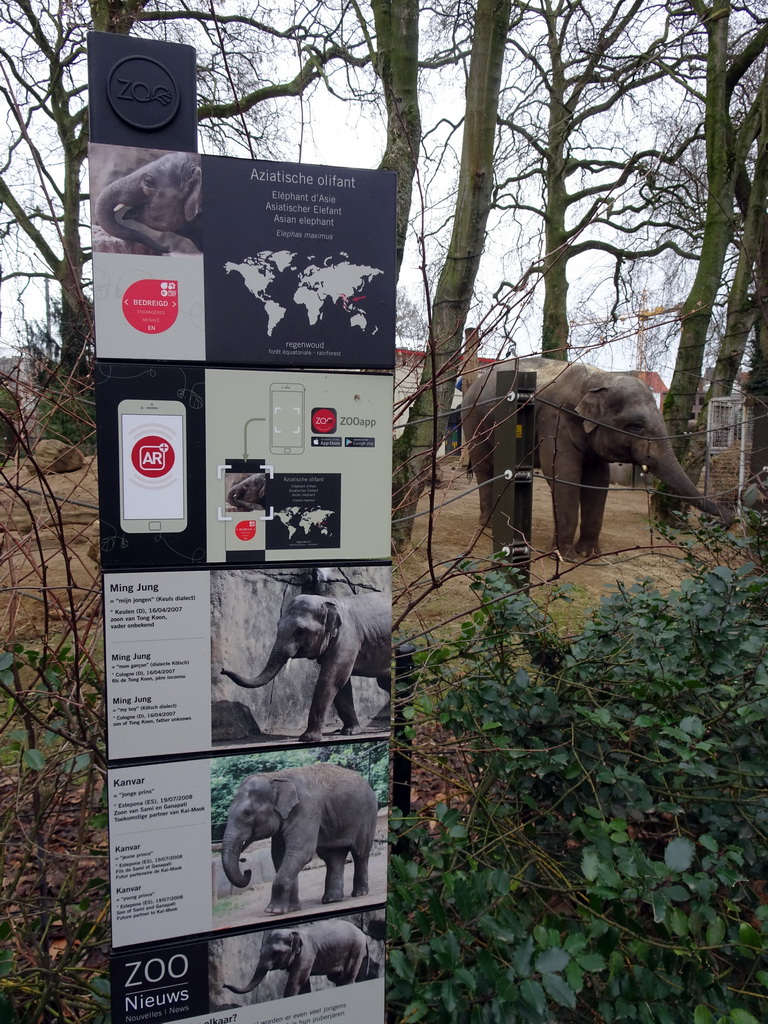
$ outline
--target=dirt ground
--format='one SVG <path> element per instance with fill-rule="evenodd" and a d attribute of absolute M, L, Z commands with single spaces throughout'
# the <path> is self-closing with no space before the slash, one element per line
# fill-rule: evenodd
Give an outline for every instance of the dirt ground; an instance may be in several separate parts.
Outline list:
<path fill-rule="evenodd" d="M 9 463 L 3 468 L 0 490 L 0 631 L 6 639 L 33 640 L 42 634 L 65 632 L 76 616 L 81 623 L 96 621 L 101 605 L 101 588 L 98 564 L 98 498 L 93 455 L 86 458 L 82 468 L 72 472 L 46 474 L 42 480 L 23 465 L 19 470 Z M 47 588 L 49 618 L 45 619 L 46 608 L 40 597 L 40 587 Z"/>
<path fill-rule="evenodd" d="M 214 904 L 214 929 L 266 922 L 279 922 L 280 918 L 263 912 L 270 899 L 273 872 L 270 867 L 267 878 L 254 882 L 243 891 L 227 884 L 225 894 L 221 892 L 222 869 L 217 855 L 213 864 L 214 878 L 218 878 L 219 897 Z M 354 867 L 350 856 L 345 866 L 344 894 L 345 898 L 332 906 L 333 911 L 358 911 L 361 901 L 367 903 L 385 899 L 387 884 L 387 812 L 379 811 L 375 840 L 369 861 L 369 898 L 351 897 Z M 322 900 L 325 885 L 326 869 L 322 861 L 317 857 L 299 874 L 299 896 L 302 906 L 299 917 L 313 916 L 326 910 Z M 262 850 L 267 860 L 271 840 L 251 844 L 244 853 L 249 858 L 256 857 Z M 251 866 L 246 858 L 243 862 L 244 867 Z"/>
<path fill-rule="evenodd" d="M 475 606 L 466 576 L 458 570 L 458 563 L 469 561 L 479 570 L 493 566 L 492 541 L 488 532 L 478 536 L 476 530 L 480 503 L 474 480 L 469 480 L 457 456 L 443 461 L 440 484 L 436 490 L 434 527 L 430 535 L 428 514 L 420 514 L 414 533 L 414 548 L 397 559 L 395 578 L 395 623 L 415 603 L 401 627 L 401 633 L 417 640 L 418 629 L 430 629 L 449 618 L 464 618 Z M 533 553 L 530 575 L 532 590 L 566 582 L 572 585 L 582 608 L 594 605 L 608 588 L 650 577 L 664 589 L 676 585 L 687 572 L 679 548 L 672 546 L 649 524 L 650 496 L 646 491 L 612 487 L 609 492 L 601 541 L 602 557 L 579 563 L 564 563 L 552 556 L 553 519 L 550 492 L 545 480 L 535 478 L 533 490 Z M 420 502 L 419 513 L 427 513 L 430 499 L 425 494 Z M 435 587 L 429 570 L 430 562 L 440 586 Z"/>
<path fill-rule="evenodd" d="M 92 456 L 79 471 L 46 475 L 44 488 L 38 479 L 22 469 L 13 484 L 21 487 L 20 499 L 13 496 L 8 475 L 0 493 L 0 537 L 3 542 L 0 617 L 4 635 L 31 639 L 56 625 L 44 622 L 39 592 L 41 581 L 54 598 L 54 607 L 63 623 L 79 610 L 92 619 L 100 606 L 98 559 L 97 487 Z M 479 496 L 457 456 L 444 460 L 435 500 L 437 508 L 432 532 L 428 530 L 428 496 L 423 496 L 414 533 L 414 549 L 395 560 L 395 624 L 408 612 L 407 632 L 410 636 L 452 617 L 460 618 L 472 610 L 473 602 L 466 575 L 458 569 L 459 563 L 470 561 L 480 570 L 491 565 L 492 544 L 489 534 L 476 535 Z M 602 540 L 603 557 L 582 563 L 565 564 L 551 556 L 552 517 L 549 491 L 543 479 L 534 480 L 531 583 L 535 588 L 562 581 L 572 584 L 585 605 L 594 604 L 606 588 L 650 576 L 663 587 L 674 586 L 686 572 L 678 549 L 669 546 L 649 524 L 649 495 L 644 491 L 612 487 L 608 497 Z M 60 519 L 45 492 L 47 488 L 62 501 Z M 63 557 L 59 538 L 63 532 L 67 545 L 67 559 Z M 38 539 L 29 531 L 33 518 L 39 526 Z M 68 583 L 74 585 L 72 605 L 69 599 Z M 40 573 L 41 554 L 45 562 L 44 580 Z M 439 584 L 433 582 L 430 565 Z"/>

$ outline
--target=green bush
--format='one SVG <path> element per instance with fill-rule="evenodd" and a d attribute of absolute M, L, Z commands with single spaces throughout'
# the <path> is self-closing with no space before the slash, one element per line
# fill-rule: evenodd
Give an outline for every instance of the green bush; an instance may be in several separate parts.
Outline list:
<path fill-rule="evenodd" d="M 747 567 L 700 569 L 676 591 L 665 595 L 646 582 L 606 597 L 577 636 L 564 639 L 544 612 L 499 572 L 474 583 L 484 602 L 457 642 L 423 654 L 413 728 L 430 738 L 447 797 L 426 814 L 394 822 L 403 853 L 392 857 L 390 989 L 391 1020 L 472 1023 L 640 1021 L 644 1024 L 754 1024 L 768 1018 L 768 844 L 768 604 L 768 580 Z M 428 756 L 429 744 L 420 743 L 417 758 Z"/>

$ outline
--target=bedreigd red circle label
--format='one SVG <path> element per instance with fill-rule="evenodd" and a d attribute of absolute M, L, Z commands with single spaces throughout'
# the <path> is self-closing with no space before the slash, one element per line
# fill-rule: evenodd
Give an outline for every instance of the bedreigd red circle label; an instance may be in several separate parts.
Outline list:
<path fill-rule="evenodd" d="M 122 302 L 123 313 L 127 321 L 133 328 L 148 334 L 159 334 L 169 329 L 176 321 L 178 314 L 178 281 L 145 279 L 136 282 L 129 287 L 125 293 Z"/>
<path fill-rule="evenodd" d="M 251 540 L 255 537 L 257 525 L 255 520 L 244 520 L 235 525 L 234 531 L 237 538 L 242 541 L 247 541 Z"/>

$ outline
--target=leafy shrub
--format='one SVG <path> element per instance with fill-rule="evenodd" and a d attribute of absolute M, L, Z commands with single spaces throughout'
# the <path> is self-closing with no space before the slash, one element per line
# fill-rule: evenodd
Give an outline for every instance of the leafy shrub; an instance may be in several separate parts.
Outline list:
<path fill-rule="evenodd" d="M 390 991 L 391 1020 L 495 1024 L 595 1021 L 605 1022 L 758 1024 L 768 1004 L 768 844 L 768 657 L 768 580 L 747 567 L 700 569 L 675 592 L 665 595 L 646 582 L 606 597 L 577 637 L 562 639 L 547 616 L 500 572 L 476 581 L 483 609 L 462 627 L 462 639 L 423 655 L 414 717 L 434 746 L 421 742 L 416 756 L 437 760 L 446 796 L 427 814 L 394 822 L 405 853 L 392 857 Z"/>

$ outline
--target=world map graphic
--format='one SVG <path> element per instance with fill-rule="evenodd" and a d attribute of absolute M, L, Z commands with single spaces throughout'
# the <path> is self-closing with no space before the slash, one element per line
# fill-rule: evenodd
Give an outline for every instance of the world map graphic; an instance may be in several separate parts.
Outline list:
<path fill-rule="evenodd" d="M 275 512 L 275 515 L 283 524 L 287 528 L 289 539 L 293 538 L 298 530 L 302 531 L 305 537 L 311 538 L 315 531 L 321 536 L 326 537 L 331 535 L 326 521 L 335 513 L 331 510 L 316 507 L 312 509 L 304 509 L 297 506 L 292 506 Z"/>
<path fill-rule="evenodd" d="M 378 325 L 371 322 L 370 315 L 365 306 L 365 288 L 375 278 L 385 272 L 379 268 L 350 262 L 347 253 L 342 252 L 319 262 L 312 255 L 297 259 L 297 253 L 286 250 L 276 251 L 265 250 L 247 258 L 241 263 L 228 262 L 223 265 L 227 274 L 234 272 L 241 276 L 247 289 L 262 305 L 267 317 L 267 335 L 271 338 L 286 316 L 290 304 L 303 310 L 310 329 L 322 321 L 328 308 L 335 307 L 345 311 L 350 326 L 365 334 L 375 335 L 378 331 Z"/>

